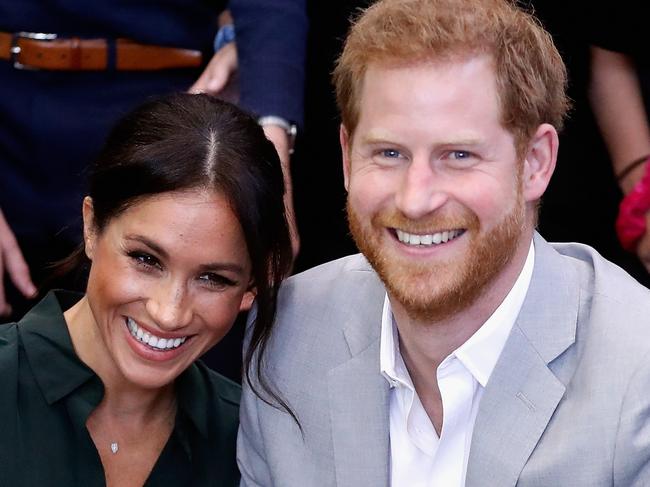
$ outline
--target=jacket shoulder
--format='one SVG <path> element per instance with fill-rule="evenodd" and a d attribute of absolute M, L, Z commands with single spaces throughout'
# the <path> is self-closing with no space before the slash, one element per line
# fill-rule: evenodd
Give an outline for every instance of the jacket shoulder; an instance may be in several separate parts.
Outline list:
<path fill-rule="evenodd" d="M 602 367 L 620 371 L 624 374 L 639 367 L 646 362 L 650 349 L 650 330 L 648 318 L 650 314 L 650 290 L 644 287 L 617 265 L 607 260 L 591 247 L 580 244 L 554 244 L 553 246 L 560 255 L 566 269 L 576 269 L 579 303 L 577 313 L 576 350 L 585 364 L 591 363 L 586 357 L 593 357 L 594 368 Z M 617 380 L 622 381 L 622 375 Z"/>
<path fill-rule="evenodd" d="M 618 313 L 619 319 L 623 316 L 637 316 L 645 322 L 650 314 L 650 290 L 643 286 L 619 266 L 603 257 L 593 248 L 587 245 L 574 243 L 553 243 L 553 249 L 557 251 L 567 264 L 577 269 L 582 295 L 590 297 L 592 308 L 606 302 L 611 312 Z M 642 327 L 647 328 L 646 323 Z"/>
<path fill-rule="evenodd" d="M 381 286 L 378 277 L 368 262 L 362 254 L 354 254 L 315 267 L 295 275 L 286 280 L 282 289 L 281 294 L 293 296 L 297 294 L 300 299 L 313 298 L 317 300 L 331 298 L 340 294 L 339 292 L 327 295 L 325 291 L 343 291 L 354 289 L 360 285 Z"/>
<path fill-rule="evenodd" d="M 267 356 L 268 363 L 287 368 L 297 367 L 303 360 L 309 360 L 313 363 L 335 363 L 338 358 L 343 359 L 349 352 L 345 337 L 346 330 L 353 329 L 362 335 L 378 336 L 381 320 L 385 290 L 380 280 L 363 256 L 357 254 L 327 263 L 291 277 L 285 281 L 279 294 L 276 316 Z"/>
<path fill-rule="evenodd" d="M 369 309 L 382 306 L 385 290 L 379 278 L 365 258 L 360 254 L 354 254 L 316 267 L 291 277 L 283 285 L 279 294 L 276 321 L 280 329 L 296 326 L 303 328 L 312 325 L 332 327 L 343 324 L 352 313 L 360 314 Z"/>

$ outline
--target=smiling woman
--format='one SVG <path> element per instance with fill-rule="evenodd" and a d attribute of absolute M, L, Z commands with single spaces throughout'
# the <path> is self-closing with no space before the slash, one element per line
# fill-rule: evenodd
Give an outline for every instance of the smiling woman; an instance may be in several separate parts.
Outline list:
<path fill-rule="evenodd" d="M 196 361 L 228 332 L 240 310 L 248 310 L 256 298 L 257 313 L 247 357 L 263 353 L 274 316 L 276 291 L 291 262 L 291 250 L 282 197 L 284 190 L 280 164 L 274 148 L 255 121 L 231 105 L 206 96 L 182 94 L 147 103 L 123 119 L 112 132 L 100 156 L 90 170 L 90 191 L 83 204 L 84 245 L 62 265 L 66 269 L 90 264 L 85 296 L 60 291 L 47 296 L 21 322 L 0 328 L 0 378 L 4 389 L 0 404 L 0 417 L 13 419 L 0 426 L 0 485 L 25 486 L 104 485 L 114 486 L 171 485 L 175 486 L 234 485 L 238 482 L 235 449 L 240 388 Z M 256 383 L 273 398 L 273 390 L 257 374 Z"/>

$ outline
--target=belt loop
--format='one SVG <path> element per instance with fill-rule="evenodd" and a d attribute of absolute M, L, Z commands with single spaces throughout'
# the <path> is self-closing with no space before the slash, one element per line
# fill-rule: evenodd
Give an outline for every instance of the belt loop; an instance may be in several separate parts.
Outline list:
<path fill-rule="evenodd" d="M 10 59 L 15 69 L 23 69 L 24 66 L 19 62 L 18 58 L 21 52 L 21 48 L 18 44 L 19 34 L 17 33 L 12 33 L 11 36 Z"/>
<path fill-rule="evenodd" d="M 116 68 L 117 62 L 117 55 L 116 40 L 112 38 L 108 38 L 106 41 L 107 54 L 106 65 L 106 69 L 113 72 Z"/>
<path fill-rule="evenodd" d="M 79 37 L 74 37 L 70 39 L 70 69 L 77 70 L 81 69 L 82 61 L 82 57 L 81 42 Z"/>

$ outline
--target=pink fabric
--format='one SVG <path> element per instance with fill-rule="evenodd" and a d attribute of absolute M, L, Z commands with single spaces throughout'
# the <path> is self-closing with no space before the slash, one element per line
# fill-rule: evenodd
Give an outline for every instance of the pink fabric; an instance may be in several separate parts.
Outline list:
<path fill-rule="evenodd" d="M 646 231 L 646 214 L 650 208 L 650 163 L 646 162 L 646 167 L 644 176 L 635 186 L 631 192 L 622 200 L 619 207 L 619 211 L 616 223 L 616 229 L 618 237 L 623 247 L 629 251 L 635 251 L 639 241 Z"/>

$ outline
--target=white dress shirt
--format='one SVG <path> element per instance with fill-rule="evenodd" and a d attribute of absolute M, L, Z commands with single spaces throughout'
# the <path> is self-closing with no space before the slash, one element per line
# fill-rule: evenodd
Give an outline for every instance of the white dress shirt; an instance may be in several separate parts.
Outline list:
<path fill-rule="evenodd" d="M 391 486 L 396 487 L 464 487 L 471 438 L 479 404 L 484 390 L 522 305 L 530 283 L 534 261 L 534 248 L 532 242 L 523 268 L 513 287 L 500 305 L 482 326 L 463 344 L 443 360 L 436 372 L 443 405 L 443 421 L 441 434 L 439 438 L 420 401 L 400 352 L 397 329 L 388 297 L 384 300 L 380 344 L 380 364 L 381 372 L 391 385 L 390 410 Z"/>

